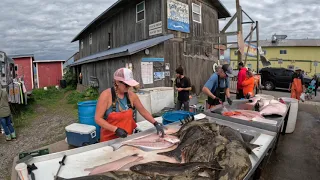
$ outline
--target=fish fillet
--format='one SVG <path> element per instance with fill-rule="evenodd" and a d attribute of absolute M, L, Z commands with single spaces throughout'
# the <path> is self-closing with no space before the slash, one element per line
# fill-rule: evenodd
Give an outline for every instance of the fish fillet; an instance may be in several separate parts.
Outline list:
<path fill-rule="evenodd" d="M 236 113 L 228 112 L 223 112 L 227 114 L 227 115 L 232 115 L 230 116 L 230 117 L 243 120 L 249 121 L 253 121 L 265 123 L 273 125 L 276 125 L 277 123 L 277 121 L 265 119 L 259 112 L 246 110 L 235 110 Z M 234 115 L 231 114 L 236 114 Z"/>
<path fill-rule="evenodd" d="M 108 163 L 92 168 L 85 169 L 85 171 L 90 171 L 89 175 L 94 175 L 104 173 L 106 172 L 119 170 L 119 169 L 127 164 L 134 162 L 137 162 L 143 160 L 143 158 L 142 156 L 138 156 L 138 154 L 132 154 L 134 155 L 127 156 L 112 162 Z"/>
<path fill-rule="evenodd" d="M 179 138 L 176 137 L 171 135 L 165 135 L 164 138 L 162 138 L 158 135 L 156 134 L 152 134 L 150 135 L 128 141 L 123 142 L 119 144 L 110 145 L 115 148 L 115 150 L 121 147 L 126 145 L 129 146 L 133 146 L 147 151 L 151 150 L 155 150 L 166 149 L 171 147 L 180 142 Z"/>
<path fill-rule="evenodd" d="M 265 116 L 266 115 L 277 115 L 284 116 L 286 115 L 287 107 L 286 105 L 276 100 L 271 100 L 268 105 L 264 106 L 265 107 L 260 108 L 260 114 Z"/>

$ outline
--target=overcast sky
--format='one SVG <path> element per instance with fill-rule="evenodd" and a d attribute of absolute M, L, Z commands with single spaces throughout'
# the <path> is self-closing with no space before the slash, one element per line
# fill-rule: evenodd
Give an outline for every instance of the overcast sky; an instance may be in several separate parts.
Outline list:
<path fill-rule="evenodd" d="M 1 0 L 0 19 L 0 49 L 10 54 L 34 54 L 38 60 L 43 59 L 66 59 L 78 50 L 78 42 L 70 43 L 71 40 L 89 23 L 117 0 L 19 0 Z M 241 6 L 255 21 L 259 21 L 260 27 L 260 39 L 270 39 L 273 33 L 288 35 L 289 39 L 304 38 L 320 38 L 320 5 L 320 0 L 240 0 Z M 235 14 L 235 0 L 220 0 L 227 8 L 231 14 Z M 220 27 L 221 29 L 227 22 L 228 20 L 221 20 Z M 235 24 L 227 31 L 236 31 L 236 24 Z M 250 29 L 250 25 L 246 25 L 244 28 L 246 34 Z"/>

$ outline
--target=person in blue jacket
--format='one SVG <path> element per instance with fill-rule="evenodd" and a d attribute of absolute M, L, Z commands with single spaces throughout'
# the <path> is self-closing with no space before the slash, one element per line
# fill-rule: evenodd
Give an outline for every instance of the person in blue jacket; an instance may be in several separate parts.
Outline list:
<path fill-rule="evenodd" d="M 233 77 L 232 69 L 228 64 L 224 64 L 222 67 L 218 67 L 217 71 L 214 73 L 212 75 L 209 79 L 204 86 L 202 90 L 208 97 L 208 104 L 207 108 L 211 108 L 224 102 L 225 102 L 225 97 L 227 97 L 227 100 L 230 105 L 232 105 L 232 101 L 230 98 L 229 81 L 228 77 Z"/>

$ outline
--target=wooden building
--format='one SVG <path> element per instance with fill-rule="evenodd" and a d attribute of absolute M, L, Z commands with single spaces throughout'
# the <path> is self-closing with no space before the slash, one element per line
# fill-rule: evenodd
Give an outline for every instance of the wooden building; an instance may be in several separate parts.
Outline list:
<path fill-rule="evenodd" d="M 214 49 L 218 43 L 219 25 L 218 19 L 230 17 L 230 13 L 226 9 L 219 0 L 119 0 L 96 18 L 79 33 L 71 42 L 79 41 L 79 51 L 80 59 L 74 62 L 71 66 L 75 67 L 77 74 L 82 73 L 84 85 L 90 85 L 93 81 L 98 80 L 100 91 L 112 86 L 113 78 L 113 73 L 117 68 L 124 67 L 132 68 L 135 77 L 144 88 L 164 86 L 172 86 L 171 78 L 175 78 L 175 69 L 181 65 L 185 70 L 185 75 L 191 78 L 191 82 L 195 87 L 196 92 L 199 93 L 202 87 L 212 73 L 213 64 L 218 60 L 218 49 Z"/>
<path fill-rule="evenodd" d="M 34 85 L 34 66 L 33 68 L 34 55 L 32 54 L 23 54 L 19 55 L 10 55 L 9 57 L 13 59 L 16 67 L 16 72 L 17 76 L 15 77 L 23 79 L 27 91 L 30 92 L 32 91 L 35 86 Z"/>
<path fill-rule="evenodd" d="M 62 80 L 63 74 L 63 64 L 65 60 L 36 60 L 34 62 L 36 69 L 36 80 L 37 88 L 41 88 L 45 87 L 54 86 L 60 85 L 60 80 Z"/>

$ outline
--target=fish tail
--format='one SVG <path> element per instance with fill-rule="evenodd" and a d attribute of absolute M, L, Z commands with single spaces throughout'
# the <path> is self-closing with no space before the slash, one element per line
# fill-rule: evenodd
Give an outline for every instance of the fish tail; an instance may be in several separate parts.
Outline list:
<path fill-rule="evenodd" d="M 169 157 L 173 157 L 174 158 L 179 162 L 181 162 L 181 151 L 179 154 L 177 150 L 173 150 L 173 151 L 164 152 L 158 153 L 156 154 L 163 155 Z"/>
<path fill-rule="evenodd" d="M 252 153 L 252 150 L 258 147 L 260 147 L 260 145 L 253 144 L 247 143 L 245 143 L 246 147 L 245 147 L 247 152 L 250 154 Z"/>

